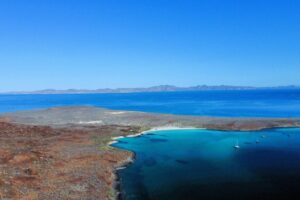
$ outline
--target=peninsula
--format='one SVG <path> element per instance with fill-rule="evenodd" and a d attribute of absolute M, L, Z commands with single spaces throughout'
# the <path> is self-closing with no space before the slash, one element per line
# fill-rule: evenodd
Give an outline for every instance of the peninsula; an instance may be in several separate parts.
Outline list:
<path fill-rule="evenodd" d="M 25 111 L 2 114 L 0 118 L 0 166 L 0 197 L 5 199 L 115 199 L 118 195 L 115 190 L 116 182 L 115 169 L 131 161 L 133 153 L 113 148 L 108 145 L 113 137 L 133 135 L 152 128 L 173 127 L 192 127 L 225 130 L 257 130 L 278 127 L 300 127 L 300 119 L 258 118 L 221 118 L 207 117 L 185 116 L 114 110 L 92 107 L 57 107 L 43 110 Z"/>

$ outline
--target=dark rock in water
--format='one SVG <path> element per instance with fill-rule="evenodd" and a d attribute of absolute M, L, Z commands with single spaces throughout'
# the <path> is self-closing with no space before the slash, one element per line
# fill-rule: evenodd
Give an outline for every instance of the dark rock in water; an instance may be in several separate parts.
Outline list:
<path fill-rule="evenodd" d="M 153 158 L 149 158 L 145 160 L 144 163 L 145 165 L 150 167 L 156 165 L 157 163 L 157 161 Z"/>
<path fill-rule="evenodd" d="M 140 135 L 136 136 L 136 138 L 148 138 L 150 136 L 144 135 Z"/>
<path fill-rule="evenodd" d="M 190 162 L 183 160 L 177 160 L 175 161 L 181 164 L 188 164 Z"/>
<path fill-rule="evenodd" d="M 151 142 L 167 142 L 169 140 L 165 139 L 150 139 Z"/>
<path fill-rule="evenodd" d="M 147 136 L 157 135 L 153 133 L 148 133 L 144 135 L 146 136 L 149 135 Z"/>
<path fill-rule="evenodd" d="M 138 135 L 134 137 L 139 138 L 144 137 L 144 135 L 143 135 Z"/>

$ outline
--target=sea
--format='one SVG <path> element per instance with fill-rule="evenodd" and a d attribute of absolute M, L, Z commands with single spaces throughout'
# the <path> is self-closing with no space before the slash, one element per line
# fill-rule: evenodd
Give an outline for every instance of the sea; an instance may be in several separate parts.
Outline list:
<path fill-rule="evenodd" d="M 118 171 L 120 183 L 121 199 L 130 200 L 245 200 L 273 200 L 300 199 L 299 187 L 300 183 L 300 128 L 281 128 L 259 131 L 247 132 L 210 130 L 202 129 L 154 131 L 137 137 L 124 137 L 112 146 L 135 152 L 135 161 L 127 167 Z"/>
<path fill-rule="evenodd" d="M 4 94 L 0 95 L 0 113 L 37 109 L 42 109 L 59 106 L 73 106 L 84 105 L 101 107 L 113 109 L 150 112 L 185 115 L 207 116 L 230 117 L 270 117 L 283 118 L 300 117 L 300 89 L 294 89 L 286 90 L 275 89 L 271 90 L 223 90 L 199 91 L 177 92 L 126 93 L 104 94 L 44 94 L 6 95 Z"/>
<path fill-rule="evenodd" d="M 277 128 L 257 131 L 222 131 L 203 129 L 189 129 L 150 131 L 146 134 L 135 137 L 128 137 L 122 138 L 112 145 L 117 148 L 128 150 L 134 152 L 135 156 L 134 162 L 117 171 L 119 179 L 120 198 L 127 200 L 217 200 L 267 200 L 300 199 L 300 128 Z M 170 92 L 133 93 L 99 94 L 65 94 L 39 95 L 35 94 L 21 95 L 0 95 L 0 113 L 37 109 L 61 106 L 93 106 L 119 110 L 125 110 L 184 115 L 221 117 L 245 117 L 250 118 L 254 117 L 273 118 L 300 118 L 300 90 L 277 90 L 245 90 Z"/>

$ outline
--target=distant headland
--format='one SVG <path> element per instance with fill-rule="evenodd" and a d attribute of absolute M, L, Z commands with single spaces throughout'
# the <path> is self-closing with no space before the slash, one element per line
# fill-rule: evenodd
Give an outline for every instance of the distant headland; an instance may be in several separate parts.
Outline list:
<path fill-rule="evenodd" d="M 117 88 L 113 89 L 109 88 L 95 89 L 94 90 L 90 89 L 70 89 L 62 90 L 52 89 L 48 89 L 32 91 L 17 91 L 3 92 L 0 94 L 82 94 L 105 93 L 129 93 L 150 92 L 162 92 L 185 91 L 194 91 L 217 90 L 250 90 L 273 89 L 300 89 L 300 86 L 292 85 L 284 86 L 264 87 L 242 86 L 220 85 L 211 86 L 207 85 L 200 85 L 188 87 L 180 87 L 172 85 L 161 85 L 157 86 L 148 87 L 128 88 Z"/>

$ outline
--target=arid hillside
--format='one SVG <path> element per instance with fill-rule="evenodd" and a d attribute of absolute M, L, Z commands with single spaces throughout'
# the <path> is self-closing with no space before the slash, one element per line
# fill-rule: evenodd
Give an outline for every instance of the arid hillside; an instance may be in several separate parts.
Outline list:
<path fill-rule="evenodd" d="M 106 145 L 112 136 L 126 135 L 138 131 L 136 127 L 119 126 L 105 126 L 97 127 L 89 126 L 62 128 L 53 128 L 46 126 L 40 126 L 18 125 L 5 122 L 0 122 L 0 199 L 21 199 L 32 200 L 39 199 L 44 200 L 49 199 L 114 199 L 114 193 L 113 186 L 115 177 L 113 172 L 116 166 L 128 161 L 131 158 L 132 154 L 128 152 L 106 147 Z"/>

